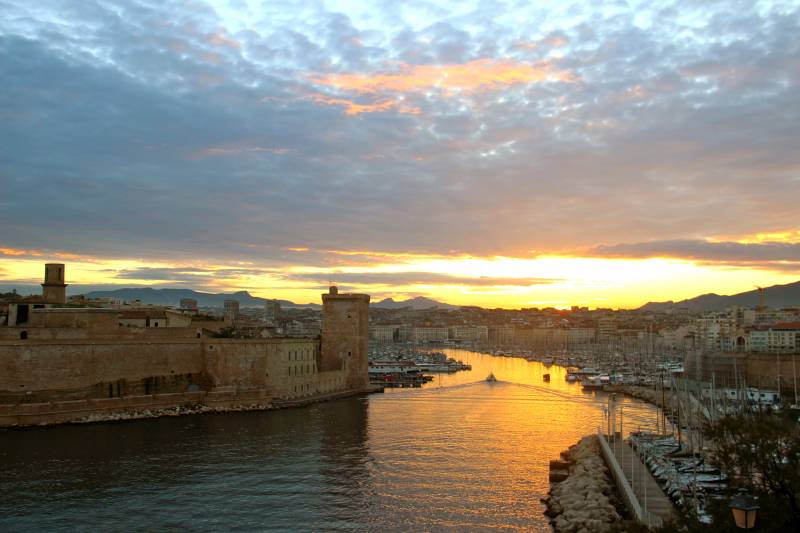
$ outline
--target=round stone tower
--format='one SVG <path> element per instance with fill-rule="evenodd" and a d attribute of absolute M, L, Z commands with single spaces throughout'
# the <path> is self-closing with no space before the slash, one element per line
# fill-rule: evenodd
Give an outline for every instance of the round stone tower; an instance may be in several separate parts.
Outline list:
<path fill-rule="evenodd" d="M 66 304 L 66 290 L 67 284 L 65 284 L 65 265 L 57 263 L 49 263 L 45 265 L 45 277 L 42 286 L 43 290 L 42 295 L 47 302 L 53 303 Z"/>

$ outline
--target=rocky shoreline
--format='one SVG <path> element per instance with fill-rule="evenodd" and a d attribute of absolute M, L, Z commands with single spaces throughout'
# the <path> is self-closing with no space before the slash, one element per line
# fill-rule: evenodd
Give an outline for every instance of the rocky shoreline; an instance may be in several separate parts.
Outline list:
<path fill-rule="evenodd" d="M 553 483 L 547 499 L 543 500 L 547 508 L 545 513 L 550 519 L 551 525 L 556 533 L 603 533 L 610 532 L 614 526 L 621 523 L 623 519 L 617 509 L 616 489 L 600 452 L 600 445 L 597 436 L 585 436 L 561 455 L 569 463 L 568 476 L 563 482 Z"/>
<path fill-rule="evenodd" d="M 179 416 L 210 413 L 219 413 L 264 410 L 270 410 L 279 408 L 271 404 L 247 405 L 232 407 L 220 407 L 216 408 L 201 404 L 191 405 L 177 406 L 173 408 L 153 409 L 133 410 L 117 412 L 93 413 L 85 417 L 69 422 L 73 424 L 80 424 L 121 421 L 146 419 L 175 416 Z"/>
<path fill-rule="evenodd" d="M 148 408 L 100 411 L 66 421 L 55 423 L 41 423 L 33 425 L 20 426 L 12 425 L 1 429 L 22 430 L 29 427 L 47 427 L 65 424 L 87 424 L 128 421 L 212 413 L 223 413 L 257 411 L 265 411 L 301 407 L 357 395 L 383 392 L 383 387 L 371 386 L 362 390 L 350 390 L 286 400 L 276 399 L 270 402 L 248 403 L 233 405 L 229 403 L 221 405 L 209 405 L 205 403 L 190 403 L 160 408 L 154 407 Z"/>

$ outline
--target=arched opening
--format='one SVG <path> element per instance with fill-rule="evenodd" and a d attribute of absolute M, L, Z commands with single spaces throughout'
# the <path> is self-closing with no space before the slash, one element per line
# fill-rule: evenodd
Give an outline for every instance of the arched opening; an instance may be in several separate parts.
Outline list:
<path fill-rule="evenodd" d="M 22 331 L 20 334 L 20 339 L 23 340 L 27 340 L 28 338 L 28 332 L 26 331 Z"/>

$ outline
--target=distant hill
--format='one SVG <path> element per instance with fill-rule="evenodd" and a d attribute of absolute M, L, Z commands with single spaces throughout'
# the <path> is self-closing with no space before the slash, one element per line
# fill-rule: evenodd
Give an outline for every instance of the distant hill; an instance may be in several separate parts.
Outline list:
<path fill-rule="evenodd" d="M 754 307 L 759 306 L 759 290 L 753 290 L 728 296 L 711 293 L 678 302 L 669 301 L 665 302 L 649 302 L 639 309 L 644 311 L 661 312 L 677 308 L 685 308 L 695 312 L 721 311 L 733 306 Z M 768 307 L 777 308 L 800 306 L 800 281 L 789 284 L 766 287 L 765 303 Z"/>
<path fill-rule="evenodd" d="M 296 304 L 287 300 L 273 300 L 252 296 L 246 291 L 241 291 L 229 294 L 219 293 L 220 294 L 199 292 L 188 289 L 164 289 L 142 288 L 124 288 L 113 290 L 87 292 L 87 298 L 112 298 L 127 301 L 139 300 L 145 304 L 172 306 L 178 306 L 182 298 L 191 298 L 197 300 L 199 307 L 223 307 L 225 299 L 238 300 L 241 307 L 263 307 L 267 301 L 278 301 L 281 306 L 286 308 L 295 307 L 320 308 L 320 304 Z"/>
<path fill-rule="evenodd" d="M 424 297 L 416 297 L 402 301 L 396 301 L 391 298 L 387 298 L 378 302 L 370 304 L 372 307 L 386 309 L 400 309 L 408 307 L 417 310 L 422 310 L 434 307 L 442 309 L 451 310 L 458 309 L 458 306 L 443 303 Z"/>

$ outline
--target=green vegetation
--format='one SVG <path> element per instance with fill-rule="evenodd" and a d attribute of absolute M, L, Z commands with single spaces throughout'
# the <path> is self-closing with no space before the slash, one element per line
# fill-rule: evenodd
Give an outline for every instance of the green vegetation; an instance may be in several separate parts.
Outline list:
<path fill-rule="evenodd" d="M 755 530 L 762 533 L 772 533 L 800 531 L 800 508 L 798 498 L 800 494 L 800 427 L 797 422 L 797 414 L 790 411 L 779 413 L 764 410 L 745 412 L 724 417 L 704 429 L 703 434 L 712 444 L 711 461 L 720 466 L 729 477 L 732 489 L 744 488 L 758 498 L 760 507 Z M 713 519 L 713 525 L 703 524 L 691 513 L 684 515 L 675 523 L 669 524 L 655 531 L 666 533 L 676 531 L 691 533 L 733 533 L 743 531 L 735 526 L 728 499 L 709 500 L 706 511 Z M 647 528 L 639 525 L 625 524 L 624 530 L 630 532 L 646 532 Z"/>

